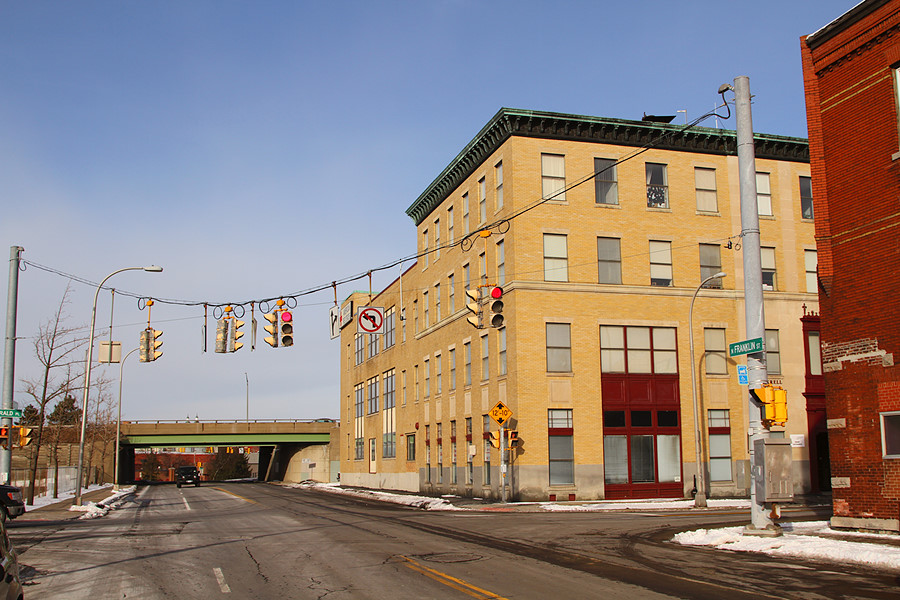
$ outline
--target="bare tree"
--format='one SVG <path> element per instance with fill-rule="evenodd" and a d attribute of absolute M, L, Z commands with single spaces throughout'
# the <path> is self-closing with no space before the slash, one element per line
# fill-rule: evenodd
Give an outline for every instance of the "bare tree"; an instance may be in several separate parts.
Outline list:
<path fill-rule="evenodd" d="M 86 460 L 87 470 L 90 474 L 96 451 L 99 447 L 99 459 L 98 464 L 100 471 L 94 483 L 102 483 L 107 457 L 111 452 L 110 447 L 114 448 L 116 429 L 115 411 L 116 405 L 114 398 L 108 390 L 110 380 L 102 377 L 91 386 L 96 390 L 97 397 L 93 401 L 93 409 L 89 415 L 88 430 L 86 443 L 88 450 L 88 455 Z"/>
<path fill-rule="evenodd" d="M 26 490 L 26 503 L 32 506 L 34 499 L 34 484 L 36 477 L 38 460 L 43 440 L 46 413 L 49 405 L 61 398 L 74 386 L 73 364 L 78 362 L 78 351 L 87 341 L 86 337 L 77 335 L 79 328 L 69 327 L 65 323 L 68 317 L 66 313 L 71 286 L 67 286 L 54 316 L 40 326 L 33 345 L 35 355 L 43 370 L 35 377 L 21 379 L 22 390 L 34 399 L 37 411 L 36 419 L 37 433 L 33 438 L 34 444 L 29 467 L 29 480 Z"/>
<path fill-rule="evenodd" d="M 70 443 L 77 441 L 76 426 L 79 422 L 81 413 L 74 396 L 67 391 L 64 398 L 58 402 L 48 417 L 48 424 L 51 428 L 52 436 L 50 451 L 54 472 L 52 497 L 57 499 L 59 491 L 58 485 L 59 477 L 59 446 L 62 441 Z"/>

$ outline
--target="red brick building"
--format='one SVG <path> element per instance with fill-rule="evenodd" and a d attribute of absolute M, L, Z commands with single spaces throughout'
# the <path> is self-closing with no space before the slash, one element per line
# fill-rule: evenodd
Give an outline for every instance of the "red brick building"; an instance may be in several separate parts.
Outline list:
<path fill-rule="evenodd" d="M 900 532 L 900 367 L 894 365 L 894 356 L 900 357 L 900 166 L 900 107 L 897 90 L 900 79 L 900 0 L 867 0 L 801 41 L 808 123 L 818 260 L 822 360 L 824 375 L 835 527 L 874 529 Z"/>

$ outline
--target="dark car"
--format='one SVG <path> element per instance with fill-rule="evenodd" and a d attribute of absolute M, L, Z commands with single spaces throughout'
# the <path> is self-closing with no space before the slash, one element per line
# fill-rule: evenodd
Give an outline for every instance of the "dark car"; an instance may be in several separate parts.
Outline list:
<path fill-rule="evenodd" d="M 17 555 L 10 541 L 4 524 L 0 521 L 0 597 L 4 600 L 23 600 L 23 589 L 19 571 L 19 566 L 17 560 Z"/>
<path fill-rule="evenodd" d="M 0 485 L 0 520 L 4 521 L 15 518 L 25 513 L 26 511 L 22 493 L 19 487 L 7 485 Z"/>
<path fill-rule="evenodd" d="M 192 484 L 196 486 L 200 486 L 200 475 L 198 469 L 193 466 L 182 466 L 177 468 L 175 476 L 177 487 L 181 488 L 183 484 Z"/>

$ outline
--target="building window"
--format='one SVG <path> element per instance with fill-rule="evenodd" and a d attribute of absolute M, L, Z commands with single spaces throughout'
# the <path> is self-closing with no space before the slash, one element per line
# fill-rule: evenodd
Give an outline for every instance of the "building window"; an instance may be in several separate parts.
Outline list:
<path fill-rule="evenodd" d="M 448 387 L 450 391 L 455 390 L 456 386 L 456 355 L 455 348 L 450 348 L 448 352 L 449 370 L 449 374 Z"/>
<path fill-rule="evenodd" d="M 471 272 L 470 265 L 467 263 L 463 265 L 463 276 L 464 286 L 467 291 L 470 288 L 471 282 Z"/>
<path fill-rule="evenodd" d="M 428 266 L 429 256 L 429 238 L 428 240 L 429 233 L 427 229 L 424 229 L 422 234 L 423 244 L 422 256 L 423 262 L 423 269 Z"/>
<path fill-rule="evenodd" d="M 455 279 L 453 274 L 448 275 L 448 293 L 449 313 L 447 313 L 452 315 L 455 311 Z"/>
<path fill-rule="evenodd" d="M 354 338 L 355 344 L 355 364 L 360 365 L 364 361 L 365 343 L 364 339 L 363 334 L 356 333 Z"/>
<path fill-rule="evenodd" d="M 467 416 L 465 420 L 466 434 L 466 442 L 465 446 L 466 460 L 466 477 L 465 482 L 468 486 L 473 484 L 474 474 L 473 456 L 471 452 L 469 452 L 469 447 L 472 443 L 472 418 Z"/>
<path fill-rule="evenodd" d="M 401 396 L 402 405 L 405 406 L 407 405 L 407 371 L 402 369 L 401 374 L 402 398 Z"/>
<path fill-rule="evenodd" d="M 545 234 L 543 236 L 544 270 L 544 277 L 545 281 L 557 281 L 564 282 L 568 281 L 567 264 L 567 236 L 560 234 Z"/>
<path fill-rule="evenodd" d="M 618 205 L 618 197 L 616 167 L 616 161 L 611 159 L 594 158 L 595 178 L 595 200 L 597 204 L 614 205 Z"/>
<path fill-rule="evenodd" d="M 800 192 L 801 210 L 801 218 L 811 220 L 814 218 L 811 178 L 806 176 L 800 176 L 799 179 Z"/>
<path fill-rule="evenodd" d="M 495 164 L 495 183 L 496 187 L 495 192 L 496 206 L 495 210 L 500 211 L 503 207 L 504 203 L 503 176 L 503 168 L 502 161 Z"/>
<path fill-rule="evenodd" d="M 547 154 L 541 154 L 542 182 L 542 197 L 545 199 L 551 199 L 555 201 L 565 201 L 565 158 L 563 155 Z"/>
<path fill-rule="evenodd" d="M 666 164 L 646 163 L 645 168 L 647 192 L 647 206 L 651 208 L 669 208 Z"/>
<path fill-rule="evenodd" d="M 498 374 L 502 376 L 507 374 L 507 349 L 506 328 L 504 327 L 498 329 L 499 348 L 498 357 Z"/>
<path fill-rule="evenodd" d="M 762 286 L 763 290 L 772 291 L 776 290 L 776 273 L 775 248 L 771 247 L 761 247 L 760 250 L 762 277 Z"/>
<path fill-rule="evenodd" d="M 414 328 L 414 332 L 417 333 L 419 332 L 419 320 L 418 303 L 418 299 L 413 300 Z"/>
<path fill-rule="evenodd" d="M 472 359 L 471 350 L 471 343 L 467 341 L 464 345 L 464 383 L 466 386 L 470 386 L 472 381 L 471 372 L 471 363 Z"/>
<path fill-rule="evenodd" d="M 621 284 L 621 259 L 620 238 L 597 237 L 598 267 L 598 283 L 605 284 Z"/>
<path fill-rule="evenodd" d="M 483 251 L 479 256 L 479 261 L 480 281 L 482 285 L 487 285 L 487 266 L 486 255 Z"/>
<path fill-rule="evenodd" d="M 727 374 L 727 350 L 725 332 L 725 328 L 704 328 L 705 352 L 706 374 Z"/>
<path fill-rule="evenodd" d="M 373 414 L 378 412 L 378 401 L 379 397 L 378 390 L 378 377 L 373 377 L 367 381 L 367 414 Z"/>
<path fill-rule="evenodd" d="M 770 177 L 769 173 L 764 173 L 756 172 L 758 212 L 759 216 L 773 216 L 771 191 L 770 184 Z"/>
<path fill-rule="evenodd" d="M 650 270 L 650 284 L 654 286 L 673 286 L 673 281 L 672 259 L 671 248 L 671 242 L 665 241 L 651 241 L 649 242 Z"/>
<path fill-rule="evenodd" d="M 435 391 L 436 395 L 440 395 L 442 392 L 442 367 L 441 354 L 436 353 L 434 358 L 435 366 Z"/>
<path fill-rule="evenodd" d="M 378 341 L 381 336 L 374 334 L 367 334 L 368 338 L 368 357 L 371 358 L 376 356 L 378 352 Z"/>
<path fill-rule="evenodd" d="M 416 437 L 414 433 L 410 433 L 406 435 L 406 461 L 416 461 Z"/>
<path fill-rule="evenodd" d="M 505 251 L 504 240 L 499 240 L 496 245 L 497 276 L 497 285 L 505 285 Z"/>
<path fill-rule="evenodd" d="M 806 277 L 806 292 L 811 293 L 818 293 L 817 262 L 817 250 L 805 250 L 804 253 L 805 271 Z"/>
<path fill-rule="evenodd" d="M 699 244 L 700 262 L 700 276 L 702 281 L 721 272 L 721 257 L 720 246 L 716 244 Z M 722 278 L 716 278 L 709 281 L 704 284 L 704 288 L 722 289 Z"/>
<path fill-rule="evenodd" d="M 434 287 L 435 307 L 435 323 L 437 323 L 441 320 L 442 316 L 441 307 L 441 291 L 440 284 L 436 284 Z"/>
<path fill-rule="evenodd" d="M 716 176 L 716 169 L 695 167 L 694 171 L 695 175 L 695 183 L 697 210 L 704 212 L 718 212 L 717 203 Z"/>
<path fill-rule="evenodd" d="M 900 458 L 900 412 L 896 411 L 881 413 L 881 422 L 882 440 L 883 456 L 886 458 Z"/>
<path fill-rule="evenodd" d="M 780 355 L 779 333 L 777 329 L 765 329 L 765 349 L 767 374 L 782 374 L 781 366 Z"/>
<path fill-rule="evenodd" d="M 573 432 L 573 409 L 548 409 L 548 437 L 549 444 L 548 451 L 549 485 L 569 485 L 574 484 L 574 455 Z"/>
<path fill-rule="evenodd" d="M 822 375 L 822 364 L 820 338 L 820 331 L 809 331 L 807 334 L 807 342 L 809 350 L 809 365 L 808 367 L 809 375 L 816 376 Z"/>
<path fill-rule="evenodd" d="M 396 325 L 395 320 L 396 311 L 394 306 L 385 311 L 385 323 L 384 346 L 385 349 L 392 347 L 395 343 L 395 329 Z"/>
<path fill-rule="evenodd" d="M 454 420 L 450 422 L 451 428 L 451 480 L 450 484 L 458 484 L 457 473 L 458 448 L 457 441 L 457 432 L 456 421 Z"/>
<path fill-rule="evenodd" d="M 424 376 L 424 397 L 426 398 L 430 396 L 430 358 L 425 358 L 423 362 Z"/>
<path fill-rule="evenodd" d="M 572 372 L 571 351 L 571 326 L 567 323 L 546 323 L 546 359 L 548 372 Z"/>
<path fill-rule="evenodd" d="M 358 418 L 363 417 L 364 413 L 364 397 L 365 387 L 362 383 L 354 385 L 355 405 L 355 417 Z"/>
<path fill-rule="evenodd" d="M 447 216 L 448 238 L 448 244 L 452 245 L 455 241 L 454 232 L 454 211 L 452 205 L 447 210 Z"/>
<path fill-rule="evenodd" d="M 463 220 L 463 234 L 467 236 L 470 232 L 469 211 L 469 196 L 468 192 L 463 194 L 462 200 Z"/>
<path fill-rule="evenodd" d="M 401 335 L 401 339 L 402 343 L 406 343 L 406 309 L 402 307 L 400 313 Z"/>
<path fill-rule="evenodd" d="M 708 413 L 709 441 L 709 465 L 711 481 L 732 481 L 731 441 L 729 409 L 709 409 Z"/>
<path fill-rule="evenodd" d="M 414 401 L 417 403 L 420 397 L 419 378 L 419 366 L 414 364 Z"/>
<path fill-rule="evenodd" d="M 481 338 L 481 349 L 482 377 L 482 381 L 486 381 L 490 378 L 489 369 L 489 340 L 488 335 L 483 335 Z"/>
<path fill-rule="evenodd" d="M 430 309 L 429 296 L 428 291 L 424 291 L 422 296 L 423 304 L 422 302 L 423 309 L 424 327 L 427 328 L 430 326 Z"/>
<path fill-rule="evenodd" d="M 427 424 L 425 426 L 425 449 L 426 453 L 425 457 L 426 465 L 426 471 L 425 475 L 427 484 L 432 482 L 431 454 L 430 441 L 431 441 L 430 432 L 431 426 Z"/>
<path fill-rule="evenodd" d="M 441 245 L 441 239 L 440 220 L 436 219 L 434 222 L 434 258 L 435 262 L 439 257 L 440 255 Z"/>
<path fill-rule="evenodd" d="M 676 329 L 667 327 L 619 326 L 610 326 L 602 325 L 600 329 L 601 353 L 601 373 L 611 373 L 672 374 L 677 373 Z"/>
<path fill-rule="evenodd" d="M 482 224 L 486 222 L 487 213 L 486 204 L 486 182 L 483 176 L 478 182 L 479 204 L 479 223 Z"/>
<path fill-rule="evenodd" d="M 395 393 L 395 373 L 394 368 L 384 373 L 383 378 L 384 383 L 383 386 L 383 408 L 386 410 L 394 408 L 396 400 Z"/>

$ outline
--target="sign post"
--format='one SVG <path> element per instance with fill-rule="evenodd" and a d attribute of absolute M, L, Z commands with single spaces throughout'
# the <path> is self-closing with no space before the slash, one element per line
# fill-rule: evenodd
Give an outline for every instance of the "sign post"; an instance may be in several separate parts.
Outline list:
<path fill-rule="evenodd" d="M 500 444 L 501 466 L 501 501 L 505 503 L 507 500 L 506 482 L 508 469 L 507 466 L 508 442 L 506 432 L 506 425 L 513 414 L 511 410 L 502 402 L 498 401 L 489 412 L 489 416 L 500 426 Z"/>

